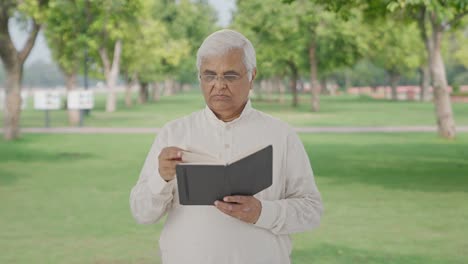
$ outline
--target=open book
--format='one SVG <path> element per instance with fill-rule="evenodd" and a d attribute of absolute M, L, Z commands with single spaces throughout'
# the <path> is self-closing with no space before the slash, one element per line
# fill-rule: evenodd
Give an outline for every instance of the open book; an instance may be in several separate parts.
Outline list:
<path fill-rule="evenodd" d="M 272 167 L 273 156 L 272 145 L 268 146 L 250 153 L 227 164 L 224 163 L 211 156 L 192 152 L 183 152 L 182 157 L 183 163 L 179 163 L 176 167 L 176 173 L 180 204 L 185 205 L 213 205 L 216 200 L 222 200 L 225 196 L 234 195 L 253 195 L 267 188 L 272 185 Z"/>

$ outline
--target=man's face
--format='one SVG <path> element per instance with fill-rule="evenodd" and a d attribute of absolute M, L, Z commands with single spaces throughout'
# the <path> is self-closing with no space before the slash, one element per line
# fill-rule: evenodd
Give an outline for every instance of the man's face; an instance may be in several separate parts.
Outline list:
<path fill-rule="evenodd" d="M 249 81 L 247 70 L 242 60 L 244 52 L 240 49 L 233 49 L 222 55 L 203 58 L 200 69 L 201 80 L 200 81 L 205 100 L 207 104 L 217 115 L 228 116 L 228 117 L 237 113 L 247 100 L 253 80 Z M 255 70 L 253 74 L 255 77 Z"/>

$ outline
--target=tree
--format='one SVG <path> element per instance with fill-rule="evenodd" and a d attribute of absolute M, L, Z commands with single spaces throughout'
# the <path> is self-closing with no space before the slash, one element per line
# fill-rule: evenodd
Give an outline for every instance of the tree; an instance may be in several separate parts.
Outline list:
<path fill-rule="evenodd" d="M 105 78 L 108 90 L 108 94 L 106 102 L 106 112 L 114 112 L 116 109 L 116 95 L 115 88 L 119 74 L 120 61 L 125 37 L 133 28 L 137 26 L 137 19 L 140 15 L 142 6 L 140 0 L 107 0 L 89 1 L 89 24 L 87 34 L 89 38 L 88 45 L 93 56 L 100 59 L 101 63 L 101 67 Z"/>
<path fill-rule="evenodd" d="M 442 41 L 445 32 L 458 27 L 462 19 L 468 15 L 468 0 L 390 0 L 386 1 L 376 0 L 351 0 L 347 1 L 339 0 L 313 0 L 319 1 L 334 10 L 341 9 L 347 9 L 354 6 L 362 6 L 371 17 L 378 17 L 384 15 L 388 15 L 398 19 L 404 18 L 410 21 L 415 21 L 418 23 L 421 37 L 425 45 L 428 57 L 434 92 L 434 102 L 439 136 L 449 139 L 453 139 L 456 134 L 451 102 L 447 85 L 446 71 L 442 55 Z M 295 1 L 293 0 L 284 0 L 287 1 Z"/>
<path fill-rule="evenodd" d="M 360 27 L 361 21 L 361 15 L 359 10 L 354 9 L 348 10 L 348 17 L 345 19 L 336 14 L 325 9 L 323 5 L 309 1 L 302 0 L 292 4 L 297 4 L 297 12 L 301 12 L 300 19 L 301 28 L 304 28 L 304 34 L 308 39 L 308 50 L 310 70 L 311 90 L 312 95 L 311 100 L 311 110 L 315 112 L 319 111 L 319 97 L 321 89 L 319 82 L 320 75 L 325 85 L 327 76 L 337 70 L 353 66 L 363 55 L 367 50 L 368 32 L 364 30 Z"/>
<path fill-rule="evenodd" d="M 442 40 L 444 32 L 455 26 L 460 20 L 464 16 L 468 14 L 468 0 L 455 0 L 451 1 L 435 0 L 430 1 L 416 0 L 409 2 L 402 0 L 395 0 L 390 3 L 388 7 L 390 11 L 395 11 L 399 9 L 406 10 L 410 13 L 414 13 L 415 10 L 419 11 L 420 15 L 417 19 L 420 23 L 420 28 L 423 41 L 426 45 L 426 49 L 428 54 L 434 92 L 434 99 L 439 135 L 445 138 L 454 138 L 456 134 L 451 102 L 447 84 L 446 73 L 441 51 L 442 47 Z"/>
<path fill-rule="evenodd" d="M 397 101 L 397 86 L 402 75 L 407 75 L 416 69 L 421 63 L 422 58 L 420 50 L 423 48 L 420 38 L 418 36 L 418 30 L 416 24 L 403 24 L 394 20 L 384 19 L 377 21 L 368 27 L 372 35 L 372 39 L 370 43 L 369 56 L 374 63 L 386 70 L 389 76 L 392 93 L 392 99 Z"/>
<path fill-rule="evenodd" d="M 184 47 L 187 48 L 178 61 L 172 60 L 172 62 L 168 60 L 164 60 L 163 67 L 166 79 L 165 86 L 167 94 L 171 94 L 176 79 L 180 83 L 193 83 L 198 81 L 197 74 L 197 70 L 195 66 L 196 56 L 197 51 L 202 42 L 206 37 L 217 29 L 216 22 L 217 18 L 216 13 L 212 6 L 207 1 L 201 0 L 194 1 L 184 0 L 180 1 L 160 1 L 159 8 L 154 9 L 154 16 L 163 22 L 167 28 L 171 39 L 180 43 L 185 43 Z"/>
<path fill-rule="evenodd" d="M 192 83 L 198 81 L 197 74 L 197 70 L 195 66 L 196 54 L 199 47 L 205 38 L 219 28 L 216 25 L 217 17 L 216 12 L 213 8 L 207 1 L 200 0 L 196 1 L 182 0 L 175 5 L 175 11 L 173 14 L 173 19 L 168 19 L 168 16 L 164 19 L 172 37 L 177 40 L 186 40 L 188 49 L 186 56 L 182 56 L 180 63 L 176 68 L 175 71 L 176 78 L 183 83 Z"/>
<path fill-rule="evenodd" d="M 85 47 L 87 43 L 85 31 L 87 22 L 86 11 L 88 2 L 81 0 L 74 0 L 72 1 L 52 1 L 49 6 L 50 10 L 45 27 L 45 34 L 54 59 L 59 66 L 65 77 L 65 84 L 68 92 L 76 89 L 77 77 L 81 66 L 84 60 Z M 68 113 L 69 125 L 74 126 L 78 126 L 80 119 L 80 110 L 76 110 L 68 109 Z"/>
<path fill-rule="evenodd" d="M 24 63 L 33 47 L 40 28 L 45 16 L 45 12 L 48 0 L 30 0 L 26 1 L 2 0 L 0 3 L 0 55 L 6 74 L 6 102 L 4 112 L 4 138 L 7 140 L 13 140 L 18 138 L 20 134 L 20 130 L 19 125 L 21 109 L 21 87 L 23 67 Z M 23 20 L 30 28 L 29 35 L 23 47 L 18 51 L 12 41 L 8 28 L 8 21 L 16 16 Z"/>
<path fill-rule="evenodd" d="M 235 16 L 235 25 L 252 36 L 256 43 L 259 65 L 265 61 L 267 76 L 278 74 L 284 71 L 285 66 L 290 70 L 291 90 L 293 94 L 293 106 L 297 105 L 296 81 L 301 73 L 309 72 L 312 86 L 312 94 L 311 111 L 319 111 L 320 76 L 324 78 L 336 69 L 352 66 L 362 55 L 366 46 L 363 38 L 367 35 L 355 26 L 359 21 L 359 13 L 354 12 L 347 21 L 326 10 L 323 6 L 306 0 L 299 0 L 289 4 L 282 3 L 277 1 L 238 1 L 238 12 Z M 264 70 L 263 66 L 260 72 Z"/>
<path fill-rule="evenodd" d="M 286 5 L 273 0 L 261 1 L 257 0 L 255 1 L 238 1 L 237 11 L 234 17 L 234 23 L 233 27 L 239 30 L 251 40 L 256 49 L 257 57 L 258 73 L 257 78 L 265 79 L 277 76 L 289 75 L 290 89 L 293 96 L 292 105 L 298 106 L 297 81 L 301 73 L 307 66 L 306 47 L 306 40 L 300 30 L 296 12 L 293 6 Z"/>

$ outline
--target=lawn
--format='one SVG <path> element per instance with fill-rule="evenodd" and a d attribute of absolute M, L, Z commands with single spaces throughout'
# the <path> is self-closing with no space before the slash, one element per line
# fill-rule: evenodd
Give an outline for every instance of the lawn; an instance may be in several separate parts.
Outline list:
<path fill-rule="evenodd" d="M 294 235 L 293 263 L 445 263 L 468 263 L 468 231 L 468 134 L 460 134 L 455 142 L 438 139 L 433 133 L 396 133 L 392 134 L 302 134 L 301 137 L 309 154 L 316 176 L 316 180 L 324 199 L 325 213 L 321 227 L 315 231 Z M 0 263 L 155 263 L 161 223 L 149 226 L 136 225 L 130 214 L 128 202 L 129 192 L 136 180 L 144 158 L 153 139 L 153 135 L 25 135 L 17 142 L 0 141 Z"/>
<path fill-rule="evenodd" d="M 253 106 L 285 121 L 295 126 L 382 126 L 435 125 L 434 105 L 430 102 L 413 102 L 376 100 L 366 97 L 345 95 L 332 97 L 328 96 L 321 96 L 321 111 L 317 113 L 310 112 L 310 95 L 301 95 L 299 108 L 292 108 L 289 95 L 284 103 L 253 100 Z M 107 127 L 160 127 L 171 120 L 188 114 L 204 107 L 204 101 L 202 95 L 196 91 L 170 96 L 163 96 L 160 102 L 143 105 L 137 105 L 129 109 L 124 106 L 124 94 L 118 94 L 118 110 L 114 113 L 108 113 L 104 112 L 105 96 L 101 94 L 96 94 L 96 105 L 90 116 L 85 117 L 84 126 Z M 32 100 L 30 97 L 29 106 L 22 114 L 21 127 L 43 127 L 45 114 L 41 111 L 32 110 Z M 453 107 L 455 119 L 458 125 L 468 125 L 468 105 L 464 103 L 454 103 Z M 50 111 L 51 127 L 60 127 L 67 126 L 67 116 L 64 110 Z"/>

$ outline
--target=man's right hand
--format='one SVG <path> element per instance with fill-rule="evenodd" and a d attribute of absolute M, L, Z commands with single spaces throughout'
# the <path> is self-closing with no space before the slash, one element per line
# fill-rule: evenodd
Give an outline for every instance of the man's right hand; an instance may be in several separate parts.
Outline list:
<path fill-rule="evenodd" d="M 167 182 L 175 178 L 176 172 L 176 166 L 177 164 L 182 162 L 181 158 L 183 149 L 182 149 L 175 147 L 167 147 L 163 149 L 162 150 L 158 157 L 159 164 L 158 168 L 160 176 Z"/>

